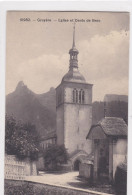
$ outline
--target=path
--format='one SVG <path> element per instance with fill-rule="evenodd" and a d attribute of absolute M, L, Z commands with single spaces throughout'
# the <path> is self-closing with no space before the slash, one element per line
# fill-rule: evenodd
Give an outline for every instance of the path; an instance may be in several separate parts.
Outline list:
<path fill-rule="evenodd" d="M 87 192 L 88 194 L 99 195 L 109 195 L 111 194 L 100 192 L 94 191 L 92 188 L 92 190 L 88 188 L 88 186 L 87 182 L 84 182 L 78 178 L 79 173 L 77 172 L 69 172 L 67 173 L 60 173 L 62 174 L 56 173 L 52 174 L 48 173 L 41 173 L 40 175 L 36 176 L 30 176 L 26 177 L 25 181 L 30 181 L 38 183 L 46 184 L 48 185 L 62 187 L 67 188 L 84 192 Z"/>
<path fill-rule="evenodd" d="M 58 174 L 60 173 L 51 174 L 47 173 L 49 174 L 45 173 L 41 173 L 41 175 L 37 176 L 30 176 L 26 177 L 26 180 L 36 182 L 36 181 L 40 183 L 50 184 L 63 185 L 68 186 L 70 181 L 70 183 L 72 182 L 79 183 L 81 182 L 77 179 L 78 173 L 79 172 L 67 172 L 69 173 Z"/>

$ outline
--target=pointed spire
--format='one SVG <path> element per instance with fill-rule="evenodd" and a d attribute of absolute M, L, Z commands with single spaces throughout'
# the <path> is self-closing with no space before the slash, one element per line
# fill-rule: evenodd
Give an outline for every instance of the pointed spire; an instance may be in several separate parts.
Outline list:
<path fill-rule="evenodd" d="M 76 68 L 78 68 L 78 61 L 77 57 L 79 52 L 78 51 L 75 46 L 75 24 L 74 22 L 73 31 L 73 43 L 72 47 L 69 51 L 70 57 L 70 64 L 69 68 L 71 69 L 75 67 Z"/>
<path fill-rule="evenodd" d="M 74 21 L 73 32 L 73 44 L 72 48 L 76 47 L 75 46 L 75 23 Z"/>

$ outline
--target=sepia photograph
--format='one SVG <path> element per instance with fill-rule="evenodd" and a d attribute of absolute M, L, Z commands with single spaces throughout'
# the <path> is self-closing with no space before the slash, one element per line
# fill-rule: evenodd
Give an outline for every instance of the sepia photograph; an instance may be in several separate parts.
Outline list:
<path fill-rule="evenodd" d="M 128 129 L 128 104 L 129 70 L 130 12 L 88 11 L 7 11 L 6 18 L 6 95 L 5 118 L 5 138 L 4 183 L 4 194 L 7 195 L 73 195 L 127 195 L 127 171 Z"/>

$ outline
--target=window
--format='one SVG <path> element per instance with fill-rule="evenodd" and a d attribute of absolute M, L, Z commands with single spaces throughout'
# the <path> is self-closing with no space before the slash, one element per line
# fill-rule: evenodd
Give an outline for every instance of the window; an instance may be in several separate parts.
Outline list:
<path fill-rule="evenodd" d="M 78 91 L 76 89 L 76 103 L 78 103 Z"/>
<path fill-rule="evenodd" d="M 84 91 L 82 91 L 82 103 L 84 103 L 85 97 Z"/>
<path fill-rule="evenodd" d="M 75 104 L 76 100 L 76 90 L 74 88 L 73 93 L 73 101 Z"/>
<path fill-rule="evenodd" d="M 81 99 L 83 98 L 81 98 L 82 94 L 82 91 L 80 89 L 79 94 L 79 103 L 81 103 Z"/>
<path fill-rule="evenodd" d="M 77 59 L 77 55 L 74 55 L 73 58 L 74 59 L 76 60 Z"/>
<path fill-rule="evenodd" d="M 75 89 L 73 91 L 73 103 L 78 103 L 83 104 L 85 101 L 85 93 L 83 89 L 79 90 Z"/>
<path fill-rule="evenodd" d="M 78 93 L 77 89 L 74 89 L 73 92 L 73 102 L 76 103 L 78 102 Z"/>

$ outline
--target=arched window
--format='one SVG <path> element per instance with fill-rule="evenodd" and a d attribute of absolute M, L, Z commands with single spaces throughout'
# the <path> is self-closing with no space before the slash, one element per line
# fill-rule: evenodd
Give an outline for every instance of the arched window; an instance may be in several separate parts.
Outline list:
<path fill-rule="evenodd" d="M 73 59 L 77 60 L 75 59 L 77 59 L 77 55 L 75 54 L 73 54 Z"/>
<path fill-rule="evenodd" d="M 82 91 L 82 103 L 86 102 L 85 101 L 85 93 L 86 92 Z"/>
<path fill-rule="evenodd" d="M 76 100 L 76 89 L 74 89 L 73 92 L 73 101 L 75 104 Z"/>
<path fill-rule="evenodd" d="M 79 103 L 81 103 L 81 101 L 82 97 L 81 99 L 82 94 L 81 93 L 81 89 L 79 92 Z"/>
<path fill-rule="evenodd" d="M 74 89 L 73 92 L 73 103 L 80 103 L 81 104 L 85 102 L 85 93 L 83 89 L 82 89 L 78 91 L 77 89 Z"/>
<path fill-rule="evenodd" d="M 76 103 L 78 103 L 78 91 L 76 89 Z"/>

